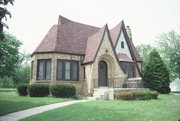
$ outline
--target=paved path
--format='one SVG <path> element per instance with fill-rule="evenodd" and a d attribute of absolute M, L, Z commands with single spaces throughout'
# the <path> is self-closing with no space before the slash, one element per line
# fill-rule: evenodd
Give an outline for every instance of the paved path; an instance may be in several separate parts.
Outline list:
<path fill-rule="evenodd" d="M 58 103 L 47 105 L 33 108 L 20 111 L 8 114 L 5 115 L 0 117 L 0 121 L 16 121 L 24 118 L 30 116 L 40 113 L 44 112 L 45 111 L 51 110 L 57 108 L 62 107 L 76 103 L 89 101 L 87 100 L 72 100 L 74 101 L 69 101 Z"/>

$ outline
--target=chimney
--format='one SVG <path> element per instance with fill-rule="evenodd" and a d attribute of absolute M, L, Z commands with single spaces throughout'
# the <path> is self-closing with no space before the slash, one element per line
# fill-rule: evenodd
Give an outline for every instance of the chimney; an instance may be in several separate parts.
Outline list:
<path fill-rule="evenodd" d="M 132 42 L 132 35 L 130 26 L 126 26 L 127 33 L 129 37 L 129 38 Z"/>

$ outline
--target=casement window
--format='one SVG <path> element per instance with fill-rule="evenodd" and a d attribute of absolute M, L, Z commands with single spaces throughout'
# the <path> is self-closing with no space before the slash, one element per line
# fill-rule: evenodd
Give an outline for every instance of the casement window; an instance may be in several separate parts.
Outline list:
<path fill-rule="evenodd" d="M 49 59 L 42 59 L 38 60 L 37 77 L 37 80 L 50 80 L 51 78 L 51 60 Z"/>
<path fill-rule="evenodd" d="M 124 48 L 124 42 L 122 40 L 121 44 L 121 48 Z"/>
<path fill-rule="evenodd" d="M 77 81 L 79 78 L 79 62 L 77 61 L 59 60 L 57 60 L 57 80 L 62 80 L 73 81 Z"/>
<path fill-rule="evenodd" d="M 123 70 L 124 70 L 127 77 L 130 78 L 136 77 L 135 70 L 135 64 L 130 62 L 121 62 L 121 64 L 123 68 Z"/>
<path fill-rule="evenodd" d="M 33 73 L 34 65 L 34 61 L 32 61 L 31 64 L 31 79 L 33 79 Z"/>

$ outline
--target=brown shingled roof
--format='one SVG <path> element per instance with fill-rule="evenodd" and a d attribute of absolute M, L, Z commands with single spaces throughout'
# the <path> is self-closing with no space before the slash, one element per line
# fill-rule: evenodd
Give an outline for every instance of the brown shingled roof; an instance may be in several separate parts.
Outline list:
<path fill-rule="evenodd" d="M 125 53 L 118 53 L 118 57 L 119 61 L 131 62 L 135 62 L 133 60 L 128 57 Z"/>
<path fill-rule="evenodd" d="M 88 38 L 86 46 L 85 55 L 85 57 L 83 63 L 85 63 L 92 62 L 94 59 L 97 51 L 99 47 L 103 37 L 106 26 L 106 24 L 104 27 L 99 30 L 99 31 L 89 37 Z"/>
<path fill-rule="evenodd" d="M 98 50 L 99 45 L 103 35 L 105 29 L 105 25 L 103 28 L 100 28 L 75 22 L 61 16 L 59 16 L 58 24 L 53 26 L 49 31 L 45 37 L 33 53 L 39 53 L 54 52 L 67 53 L 72 54 L 85 55 L 84 62 L 85 63 L 87 63 L 93 61 L 97 50 Z M 121 21 L 117 26 L 110 30 L 110 34 L 113 45 L 116 46 L 117 41 L 119 37 L 121 31 L 123 28 L 125 32 L 126 31 L 124 26 L 125 26 L 123 21 Z M 130 48 L 136 61 L 141 61 L 141 59 L 133 43 L 128 38 L 127 40 Z M 126 38 L 128 37 L 126 34 Z"/>

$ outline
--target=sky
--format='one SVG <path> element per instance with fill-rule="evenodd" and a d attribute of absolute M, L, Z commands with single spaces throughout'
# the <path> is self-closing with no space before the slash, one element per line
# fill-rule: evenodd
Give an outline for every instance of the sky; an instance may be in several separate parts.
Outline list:
<path fill-rule="evenodd" d="M 103 27 L 107 23 L 110 29 L 117 25 L 121 20 L 124 20 L 126 26 L 130 26 L 131 28 L 133 41 L 136 46 L 142 44 L 149 44 L 154 45 L 157 38 L 161 33 L 165 32 L 165 33 L 173 29 L 179 32 L 180 30 L 180 0 L 15 0 L 14 6 L 8 5 L 8 9 L 12 13 L 12 18 L 7 20 L 6 22 L 9 26 L 9 29 L 4 30 L 14 35 L 17 39 L 23 42 L 23 44 L 20 49 L 21 52 L 32 53 L 38 45 L 42 40 L 52 26 L 58 22 L 58 16 L 61 15 L 71 20 L 82 23 L 99 27 Z"/>

